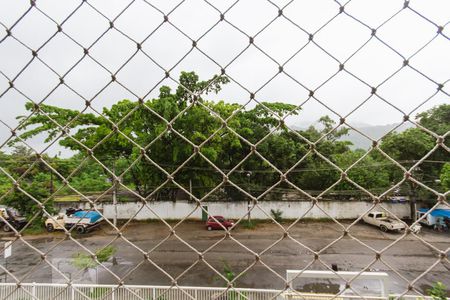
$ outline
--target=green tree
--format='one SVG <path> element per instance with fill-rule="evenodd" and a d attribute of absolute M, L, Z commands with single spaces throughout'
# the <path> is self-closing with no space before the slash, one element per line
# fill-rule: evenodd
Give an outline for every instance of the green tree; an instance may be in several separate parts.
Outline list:
<path fill-rule="evenodd" d="M 12 187 L 11 181 L 9 179 L 4 173 L 0 173 L 0 196 L 1 196 L 7 193 Z"/>
<path fill-rule="evenodd" d="M 11 181 L 4 172 L 6 172 L 6 165 L 9 159 L 9 155 L 7 155 L 4 153 L 0 151 L 0 168 L 1 166 L 3 170 L 4 171 L 0 170 L 0 197 L 7 193 L 12 187 L 12 185 Z"/>
<path fill-rule="evenodd" d="M 371 191 L 376 193 L 384 191 L 390 186 L 390 176 L 389 169 L 384 165 L 383 161 L 377 161 L 373 156 L 369 154 L 347 172 L 347 177 L 359 185 Z M 348 151 L 341 154 L 337 154 L 333 156 L 338 166 L 345 170 L 365 154 L 364 150 L 359 149 L 354 151 Z M 354 190 L 358 188 L 348 182 L 344 182 L 343 184 L 339 185 L 339 189 L 348 190 Z"/>
<path fill-rule="evenodd" d="M 42 173 L 37 173 L 33 178 L 32 182 L 21 182 L 20 187 L 15 187 L 12 193 L 5 197 L 3 202 L 5 205 L 13 207 L 20 211 L 23 214 L 29 217 L 33 216 L 36 213 L 41 211 L 39 205 L 38 201 L 42 203 L 44 201 L 49 197 L 49 191 L 47 185 L 49 181 L 49 176 Z M 53 201 L 48 201 L 45 205 L 47 212 L 53 212 Z"/>
<path fill-rule="evenodd" d="M 176 134 L 167 126 L 167 122 L 173 119 L 195 99 L 192 93 L 201 93 L 218 92 L 222 84 L 228 82 L 227 78 L 218 76 L 206 81 L 199 81 L 197 75 L 192 72 L 183 72 L 180 77 L 180 85 L 174 95 L 168 87 L 161 87 L 159 97 L 142 103 L 123 100 L 109 108 L 104 108 L 103 113 L 108 119 L 91 114 L 42 104 L 39 111 L 32 103 L 27 103 L 26 108 L 31 111 L 35 111 L 34 115 L 23 123 L 22 129 L 26 131 L 21 137 L 27 139 L 42 133 L 47 133 L 47 142 L 60 134 L 60 129 L 45 115 L 50 115 L 52 119 L 61 124 L 69 124 L 74 133 L 71 137 L 67 136 L 61 140 L 60 144 L 72 150 L 86 154 L 86 149 L 94 149 L 93 154 L 96 158 L 101 160 L 105 167 L 102 171 L 109 177 L 113 177 L 107 171 L 113 168 L 112 162 L 120 160 L 127 160 L 127 166 L 137 160 L 126 177 L 141 195 L 146 195 L 166 180 L 167 175 L 159 170 L 159 165 L 167 169 L 180 164 L 192 154 L 192 147 Z M 191 106 L 187 113 L 179 117 L 177 121 L 173 124 L 173 128 L 193 142 L 197 143 L 209 136 L 221 123 L 215 118 L 202 106 L 198 104 Z M 102 186 L 99 181 L 93 182 L 91 176 L 80 175 L 73 180 L 73 184 L 81 189 L 86 182 L 90 188 Z M 211 146 L 205 145 L 202 149 L 202 153 L 211 158 L 215 158 L 217 151 Z M 137 145 L 144 147 L 151 144 L 147 152 L 143 153 Z M 213 105 L 198 97 L 198 102 L 205 102 L 204 106 Z M 156 165 L 147 159 L 142 157 L 143 154 L 158 164 Z M 186 178 L 187 174 L 180 173 L 179 177 Z M 119 134 L 113 124 L 118 124 Z M 133 111 L 131 116 L 124 118 Z M 122 172 L 125 168 L 116 172 Z"/>
<path fill-rule="evenodd" d="M 88 161 L 83 164 L 79 170 L 69 181 L 71 186 L 78 191 L 83 193 L 96 192 L 103 192 L 111 187 L 110 177 L 104 171 L 100 165 L 92 161 Z M 73 193 L 74 191 L 68 190 L 69 193 Z"/>
<path fill-rule="evenodd" d="M 51 183 L 49 170 L 41 161 L 37 156 L 33 155 L 31 150 L 25 146 L 17 145 L 10 155 L 3 154 L 0 164 L 4 171 L 18 183 L 16 184 L 13 183 L 12 179 L 7 177 L 4 173 L 0 178 L 0 184 L 2 191 L 2 204 L 15 208 L 27 217 L 31 217 L 41 211 L 40 204 L 46 201 L 45 208 L 49 213 L 53 212 L 53 204 L 52 199 L 47 200 L 50 195 L 50 187 Z M 40 218 L 36 218 L 36 222 L 39 222 Z"/>
<path fill-rule="evenodd" d="M 330 133 L 331 129 L 335 126 L 335 122 L 328 116 L 324 116 L 319 119 L 320 128 L 311 126 L 306 130 L 297 132 L 302 136 L 312 142 L 316 142 L 321 139 L 315 146 L 315 151 L 304 159 L 304 163 L 298 166 L 298 170 L 294 169 L 293 172 L 296 175 L 291 178 L 294 183 L 301 188 L 307 190 L 318 191 L 326 189 L 339 180 L 340 175 L 336 168 L 327 162 L 316 153 L 324 156 L 334 163 L 337 163 L 335 156 L 349 152 L 350 148 L 351 142 L 338 140 L 341 136 L 347 135 L 348 129 L 339 129 Z M 296 162 L 307 153 L 310 149 L 309 145 L 300 139 L 296 144 L 294 149 L 298 152 L 292 164 Z M 294 138 L 290 135 L 290 139 Z M 279 159 L 283 159 L 281 156 Z"/>
<path fill-rule="evenodd" d="M 411 161 L 406 164 L 412 165 L 415 160 L 419 160 L 424 156 L 434 147 L 435 143 L 433 138 L 429 135 L 423 131 L 417 128 L 412 128 L 400 133 L 395 132 L 391 133 L 384 137 L 382 143 L 381 148 L 391 156 L 397 160 L 406 161 Z"/>
<path fill-rule="evenodd" d="M 393 158 L 401 163 L 405 168 L 409 169 L 430 152 L 436 144 L 436 138 L 430 134 L 419 128 L 412 128 L 400 133 L 396 132 L 391 133 L 384 137 L 381 146 L 384 151 Z M 412 171 L 412 176 L 434 189 L 439 190 L 443 187 L 437 183 L 440 175 L 440 161 L 447 161 L 448 154 L 446 150 L 440 147 L 432 152 L 427 158 L 427 160 L 421 164 Z M 443 135 L 450 129 L 450 105 L 444 104 L 418 114 L 416 118 L 419 124 L 437 134 Z M 419 190 L 417 186 L 412 182 L 408 182 L 407 188 L 411 198 L 411 217 L 413 218 L 415 214 L 413 207 L 417 199 L 434 201 L 436 196 L 425 190 Z M 391 182 L 398 182 L 404 175 L 399 168 L 393 166 L 391 169 Z M 448 145 L 448 140 L 445 144 Z"/>
<path fill-rule="evenodd" d="M 450 188 L 450 163 L 445 163 L 441 171 L 440 177 L 440 181 L 444 191 L 448 191 Z"/>
<path fill-rule="evenodd" d="M 40 134 L 47 134 L 47 141 L 61 135 L 61 130 L 53 121 L 63 124 L 70 124 L 70 137 L 66 131 L 59 144 L 79 153 L 70 159 L 46 158 L 63 177 L 67 177 L 87 157 L 89 158 L 69 180 L 69 184 L 79 192 L 103 191 L 111 187 L 112 170 L 118 175 L 122 175 L 122 182 L 145 197 L 152 193 L 152 199 L 175 200 L 179 187 L 167 176 L 177 170 L 173 179 L 187 189 L 192 185 L 194 194 L 199 198 L 223 182 L 223 176 L 214 167 L 227 171 L 234 169 L 229 180 L 257 196 L 280 180 L 280 176 L 272 166 L 284 172 L 296 165 L 289 175 L 288 180 L 305 190 L 324 190 L 340 179 L 340 173 L 320 156 L 345 169 L 365 154 L 361 150 L 351 151 L 349 142 L 340 139 L 349 132 L 345 128 L 331 131 L 336 125 L 330 117 L 324 116 L 319 119 L 319 126 L 291 132 L 280 119 L 287 114 L 295 115 L 301 113 L 295 105 L 279 102 L 259 102 L 252 108 L 243 108 L 238 104 L 221 101 L 215 102 L 204 99 L 208 93 L 218 93 L 229 79 L 219 75 L 202 82 L 194 72 L 182 72 L 179 79 L 179 85 L 174 91 L 168 86 L 162 86 L 158 97 L 144 101 L 123 100 L 102 111 L 103 116 L 42 104 L 38 107 L 28 102 L 26 109 L 36 112 L 29 119 L 23 119 L 22 138 L 27 139 Z M 383 139 L 381 149 L 409 169 L 436 145 L 435 137 L 418 128 L 413 128 L 401 133 L 392 132 Z M 386 164 L 386 158 L 374 151 L 348 172 L 349 177 L 359 184 L 374 191 L 383 190 L 402 179 L 404 174 L 397 166 Z M 441 106 L 418 115 L 418 121 L 421 125 L 442 135 L 448 128 L 448 106 Z M 439 178 L 441 168 L 425 163 L 413 172 L 413 176 L 432 185 L 431 177 Z M 225 185 L 220 193 L 230 199 L 243 199 L 244 195 L 231 185 Z M 27 166 L 16 163 L 6 168 L 14 174 L 20 174 Z M 434 152 L 429 159 L 446 160 L 444 148 Z M 40 173 L 50 173 L 43 166 L 37 165 L 26 181 Z M 65 184 L 58 178 L 50 179 L 51 185 L 58 189 Z M 336 188 L 356 190 L 355 186 L 344 182 Z M 14 156 L 32 157 L 23 149 Z M 65 186 L 61 193 L 72 193 L 71 189 Z M 277 188 L 291 188 L 285 183 L 280 183 Z M 315 143 L 312 148 L 306 140 Z"/>
<path fill-rule="evenodd" d="M 443 135 L 450 131 L 450 104 L 442 104 L 424 112 L 417 114 L 416 118 L 422 126 L 434 132 L 439 135 Z"/>
<path fill-rule="evenodd" d="M 25 121 L 21 129 L 26 131 L 21 137 L 27 139 L 41 133 L 47 133 L 49 140 L 59 134 L 59 128 L 40 111 L 44 111 L 60 124 L 71 124 L 74 134 L 61 140 L 61 145 L 86 154 L 86 148 L 93 149 L 93 155 L 102 161 L 106 167 L 103 171 L 108 173 L 107 169 L 112 169 L 110 161 L 125 160 L 125 167 L 132 165 L 124 179 L 136 189 L 144 197 L 167 180 L 167 174 L 161 171 L 160 166 L 171 173 L 195 152 L 192 144 L 201 145 L 201 154 L 222 169 L 233 168 L 249 153 L 249 146 L 238 135 L 255 144 L 274 129 L 278 128 L 277 136 L 287 129 L 279 123 L 279 117 L 296 109 L 294 105 L 279 103 L 262 103 L 250 110 L 240 110 L 240 105 L 226 103 L 222 101 L 215 103 L 193 95 L 202 91 L 207 93 L 220 91 L 221 85 L 227 83 L 228 79 L 218 76 L 206 81 L 199 81 L 194 72 L 183 72 L 179 80 L 181 84 L 174 94 L 168 86 L 161 87 L 159 97 L 142 103 L 123 100 L 108 108 L 103 108 L 103 113 L 108 119 L 91 114 L 44 105 L 32 117 Z M 219 183 L 211 174 L 212 166 L 197 154 L 189 163 L 196 168 L 185 168 L 176 173 L 176 181 L 187 187 L 190 180 L 197 186 L 206 187 L 197 191 L 199 197 Z M 176 191 L 173 184 L 169 183 L 154 196 L 169 199 L 173 198 Z M 253 157 L 245 168 L 256 169 L 264 163 Z M 224 127 L 220 118 L 224 119 L 234 115 L 227 123 L 228 128 Z M 271 149 L 266 149 L 263 155 L 270 155 Z M 27 109 L 34 110 L 34 106 L 27 103 Z M 146 147 L 146 151 L 142 152 L 140 147 Z M 118 124 L 119 133 L 113 124 Z M 180 112 L 189 106 L 181 116 Z M 87 180 L 82 175 L 79 180 Z M 170 128 L 167 121 L 172 121 Z"/>

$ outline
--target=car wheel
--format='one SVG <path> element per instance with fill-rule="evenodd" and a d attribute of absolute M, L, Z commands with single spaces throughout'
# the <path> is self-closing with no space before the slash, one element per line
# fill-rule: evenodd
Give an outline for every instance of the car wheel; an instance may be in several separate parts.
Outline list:
<path fill-rule="evenodd" d="M 11 228 L 8 224 L 4 224 L 3 227 L 3 231 L 6 232 L 10 232 L 12 229 Z"/>
<path fill-rule="evenodd" d="M 381 225 L 380 228 L 381 231 L 383 232 L 387 232 L 388 230 L 388 229 L 385 225 Z"/>
<path fill-rule="evenodd" d="M 54 226 L 51 224 L 47 224 L 46 226 L 46 230 L 49 232 L 53 232 L 54 230 Z"/>
<path fill-rule="evenodd" d="M 86 230 L 83 226 L 77 226 L 76 229 L 77 233 L 82 234 L 83 234 L 87 231 Z"/>
<path fill-rule="evenodd" d="M 212 229 L 211 225 L 210 227 L 209 225 L 207 228 L 208 231 L 211 231 Z"/>

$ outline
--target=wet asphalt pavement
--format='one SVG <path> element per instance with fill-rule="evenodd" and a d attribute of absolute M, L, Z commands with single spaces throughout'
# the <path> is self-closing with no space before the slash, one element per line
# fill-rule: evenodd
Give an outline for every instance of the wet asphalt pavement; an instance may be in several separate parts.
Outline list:
<path fill-rule="evenodd" d="M 100 267 L 86 271 L 77 269 L 73 264 L 75 255 L 83 250 L 73 241 L 66 239 L 62 232 L 35 236 L 24 236 L 31 247 L 22 241 L 16 241 L 13 245 L 13 254 L 7 261 L 7 268 L 15 277 L 24 282 L 65 282 L 64 278 L 51 265 L 76 282 L 118 283 L 116 277 L 123 278 L 126 284 L 170 285 L 173 277 L 179 285 L 200 286 L 224 286 L 224 282 L 216 272 L 223 273 L 225 264 L 238 276 L 237 287 L 283 289 L 287 269 L 302 269 L 309 265 L 309 270 L 324 270 L 326 265 L 336 264 L 342 271 L 359 271 L 363 268 L 374 271 L 384 271 L 390 275 L 389 292 L 400 293 L 406 290 L 408 285 L 406 281 L 422 276 L 414 285 L 422 293 L 437 280 L 450 287 L 450 265 L 448 259 L 441 259 L 437 250 L 450 252 L 450 234 L 424 229 L 420 236 L 431 245 L 426 244 L 409 235 L 394 244 L 403 235 L 399 233 L 382 233 L 376 228 L 363 224 L 357 224 L 350 229 L 350 235 L 342 238 L 342 230 L 333 223 L 321 222 L 308 222 L 295 225 L 289 232 L 289 236 L 283 239 L 283 231 L 274 224 L 259 224 L 256 229 L 237 228 L 232 234 L 232 238 L 226 237 L 222 231 L 207 232 L 201 222 L 186 222 L 175 229 L 175 235 L 170 235 L 170 231 L 164 224 L 153 222 L 149 223 L 132 223 L 123 232 L 123 238 L 116 235 L 105 225 L 93 232 L 83 235 L 74 235 L 76 241 L 93 251 L 111 243 L 116 249 L 114 258 L 105 263 L 105 267 Z M 326 282 L 298 280 L 293 285 L 308 292 L 322 286 L 320 292 L 332 292 L 339 287 L 340 282 Z M 363 290 L 378 291 L 376 284 L 369 282 L 354 283 Z M 32 247 L 46 253 L 46 262 Z M 311 251 L 321 250 L 317 261 Z M 144 254 L 137 247 L 148 252 L 148 260 L 144 260 Z M 380 259 L 376 259 L 376 251 L 383 251 Z M 432 264 L 436 264 L 427 274 L 423 274 Z M 3 242 L 13 237 L 2 235 Z M 12 276 L 5 276 L 7 281 L 14 282 Z M 203 253 L 202 258 L 191 247 Z M 259 253 L 259 260 L 254 255 Z"/>

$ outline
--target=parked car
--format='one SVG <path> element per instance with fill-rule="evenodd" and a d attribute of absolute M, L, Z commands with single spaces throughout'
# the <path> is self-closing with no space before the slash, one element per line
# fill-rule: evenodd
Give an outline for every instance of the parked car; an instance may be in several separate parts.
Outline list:
<path fill-rule="evenodd" d="M 369 224 L 379 227 L 381 231 L 385 232 L 390 231 L 396 230 L 399 231 L 403 230 L 407 227 L 404 223 L 397 220 L 391 217 L 387 214 L 383 212 L 371 212 L 363 216 L 363 221 Z"/>
<path fill-rule="evenodd" d="M 438 227 L 443 224 L 446 225 L 445 221 L 450 219 L 450 209 L 435 209 L 428 213 L 429 210 L 425 208 L 422 208 L 417 211 L 416 210 L 416 215 L 417 219 L 419 219 L 423 217 L 427 212 L 428 214 L 419 222 L 421 223 L 428 226 L 434 227 Z"/>
<path fill-rule="evenodd" d="M 223 229 L 224 226 L 227 229 L 233 226 L 234 224 L 235 223 L 231 220 L 227 220 L 222 216 L 216 216 L 212 217 L 209 217 L 206 223 L 206 227 L 208 231 L 215 229 Z"/>
<path fill-rule="evenodd" d="M 65 228 L 69 230 L 74 227 L 77 232 L 81 234 L 89 231 L 93 229 L 98 226 L 103 219 L 102 215 L 95 211 L 87 211 L 79 210 L 70 214 L 70 215 L 62 213 L 47 219 L 45 222 L 45 226 L 48 232 L 52 232 L 55 230 L 61 230 Z"/>
<path fill-rule="evenodd" d="M 26 218 L 19 215 L 18 212 L 11 208 L 4 207 L 0 207 L 0 213 L 5 220 L 17 230 L 21 229 L 25 226 L 27 222 Z M 0 220 L 0 226 L 2 227 L 3 231 L 8 232 L 12 230 L 12 229 L 7 223 Z"/>
<path fill-rule="evenodd" d="M 73 215 L 75 212 L 82 211 L 82 210 L 83 209 L 70 207 L 66 209 L 66 215 L 69 216 Z"/>
<path fill-rule="evenodd" d="M 445 232 L 449 231 L 450 225 L 450 218 L 446 217 L 437 217 L 436 223 L 433 228 L 434 230 L 442 232 L 445 231 Z"/>

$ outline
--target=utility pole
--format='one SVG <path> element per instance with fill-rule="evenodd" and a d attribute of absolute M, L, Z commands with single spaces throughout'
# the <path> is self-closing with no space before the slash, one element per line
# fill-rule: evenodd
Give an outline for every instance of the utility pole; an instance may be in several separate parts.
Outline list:
<path fill-rule="evenodd" d="M 193 180 L 189 179 L 189 193 L 190 193 L 189 197 L 189 201 L 192 201 L 192 181 Z"/>
<path fill-rule="evenodd" d="M 117 226 L 117 183 L 115 169 L 115 163 L 113 160 L 112 170 L 114 175 L 112 180 L 113 182 L 113 186 L 112 197 L 114 210 L 113 225 L 116 226 Z"/>
<path fill-rule="evenodd" d="M 54 187 L 53 172 L 54 171 L 50 170 L 50 194 L 53 194 L 54 192 Z M 58 157 L 56 154 L 54 158 L 55 160 L 57 162 Z"/>
<path fill-rule="evenodd" d="M 53 176 L 53 171 L 50 171 L 50 194 L 53 194 L 54 193 L 54 189 Z"/>
<path fill-rule="evenodd" d="M 416 184 L 413 182 L 411 182 L 410 185 L 410 200 L 409 198 L 410 204 L 410 213 L 412 221 L 414 222 L 417 220 L 416 215 L 417 208 L 416 205 L 417 200 L 416 189 Z"/>
<path fill-rule="evenodd" d="M 250 225 L 251 220 L 250 209 L 251 209 L 250 200 L 252 199 L 248 198 L 247 205 L 247 209 L 248 225 Z M 248 193 L 251 194 L 250 191 L 250 177 L 252 173 L 250 172 L 252 171 L 248 171 L 246 174 L 248 181 Z"/>
<path fill-rule="evenodd" d="M 410 181 L 409 183 L 410 187 L 410 200 L 409 198 L 410 204 L 410 212 L 412 221 L 415 222 L 417 219 L 416 214 L 417 208 L 417 204 L 416 206 L 418 195 L 417 190 L 418 186 L 417 185 L 414 181 Z M 413 172 L 413 171 L 417 171 L 416 174 L 416 176 L 420 176 L 422 169 L 421 171 L 420 167 L 416 167 L 415 169 L 411 171 L 411 177 Z"/>

